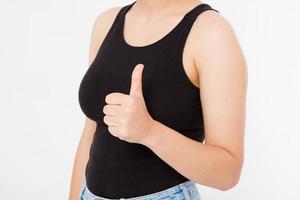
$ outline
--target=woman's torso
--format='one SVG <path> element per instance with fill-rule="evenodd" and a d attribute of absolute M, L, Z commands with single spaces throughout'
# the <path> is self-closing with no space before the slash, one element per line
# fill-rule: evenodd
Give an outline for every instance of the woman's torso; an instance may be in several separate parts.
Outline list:
<path fill-rule="evenodd" d="M 123 31 L 125 15 L 135 2 L 133 2 L 120 10 L 100 47 L 94 60 L 84 75 L 80 84 L 78 96 L 81 109 L 86 116 L 97 122 L 97 125 L 90 151 L 90 155 L 85 172 L 88 188 L 96 195 L 109 198 L 130 197 L 143 195 L 156 192 L 176 185 L 189 180 L 162 160 L 146 146 L 121 140 L 109 133 L 108 127 L 103 121 L 104 114 L 101 110 L 105 104 L 105 96 L 112 92 L 121 92 L 129 95 L 131 74 L 135 66 L 139 63 L 144 63 L 142 82 L 142 88 L 145 101 L 149 114 L 156 120 L 190 138 L 200 142 L 204 140 L 204 130 L 199 88 L 194 85 L 186 74 L 182 62 L 182 54 L 186 39 L 192 26 L 198 15 L 207 10 L 213 10 L 210 6 L 204 3 L 191 9 L 169 33 L 156 42 L 141 47 L 131 46 L 124 40 Z"/>

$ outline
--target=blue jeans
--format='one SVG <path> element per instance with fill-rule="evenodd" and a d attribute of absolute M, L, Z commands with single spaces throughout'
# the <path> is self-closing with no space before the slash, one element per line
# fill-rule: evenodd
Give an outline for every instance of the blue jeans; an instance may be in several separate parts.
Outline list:
<path fill-rule="evenodd" d="M 201 198 L 196 185 L 193 181 L 189 180 L 187 181 L 182 183 L 166 189 L 161 191 L 145 195 L 135 197 L 131 198 L 119 198 L 122 200 L 122 199 L 135 200 L 157 200 L 161 199 L 168 200 L 201 200 Z M 104 197 L 97 196 L 90 191 L 87 187 L 86 183 L 86 179 L 84 177 L 84 181 L 81 187 L 80 194 L 79 193 L 80 200 L 112 200 Z"/>

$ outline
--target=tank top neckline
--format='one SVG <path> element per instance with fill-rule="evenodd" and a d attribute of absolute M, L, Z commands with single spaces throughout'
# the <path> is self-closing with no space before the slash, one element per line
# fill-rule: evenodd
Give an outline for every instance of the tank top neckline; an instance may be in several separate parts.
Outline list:
<path fill-rule="evenodd" d="M 190 19 L 189 16 L 191 14 L 197 9 L 202 6 L 209 6 L 205 3 L 201 3 L 197 5 L 192 8 L 185 14 L 184 15 L 174 27 L 162 37 L 159 39 L 149 44 L 138 46 L 129 44 L 125 39 L 124 34 L 124 30 L 126 18 L 126 14 L 137 1 L 134 1 L 134 2 L 124 7 L 124 11 L 121 15 L 120 28 L 120 37 L 123 44 L 127 47 L 133 49 L 143 49 L 153 47 L 158 45 L 168 38 L 169 37 L 178 29 L 179 29 L 186 19 Z"/>

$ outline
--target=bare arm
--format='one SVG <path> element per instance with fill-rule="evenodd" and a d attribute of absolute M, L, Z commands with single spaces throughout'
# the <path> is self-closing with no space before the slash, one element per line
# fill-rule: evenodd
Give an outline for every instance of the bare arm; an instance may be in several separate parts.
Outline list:
<path fill-rule="evenodd" d="M 207 186 L 222 190 L 228 190 L 238 183 L 243 165 L 243 155 L 246 97 L 247 75 L 246 63 L 238 42 L 230 25 L 226 20 L 211 10 L 202 14 L 195 22 L 196 28 L 191 37 L 193 41 L 192 52 L 199 79 L 204 121 L 204 126 L 206 138 L 204 144 L 188 138 L 159 122 L 155 121 L 153 128 L 150 130 L 152 138 L 149 138 L 146 145 L 151 149 L 163 160 L 183 175 L 196 182 Z"/>
<path fill-rule="evenodd" d="M 80 189 L 84 179 L 85 171 L 86 166 L 89 158 L 89 153 L 91 145 L 96 128 L 96 122 L 86 117 L 84 128 L 78 145 L 74 161 L 71 181 L 69 195 L 69 200 L 78 200 L 79 196 Z M 89 52 L 89 66 L 95 58 L 97 54 L 99 48 L 104 38 L 113 22 L 114 19 L 120 7 L 113 7 L 106 10 L 99 15 L 96 19 L 93 26 L 91 37 Z"/>

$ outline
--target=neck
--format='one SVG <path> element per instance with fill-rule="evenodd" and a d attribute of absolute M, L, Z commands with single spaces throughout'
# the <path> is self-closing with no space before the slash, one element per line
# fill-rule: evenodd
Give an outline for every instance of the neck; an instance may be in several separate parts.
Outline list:
<path fill-rule="evenodd" d="M 146 13 L 150 15 L 154 15 L 157 13 L 162 13 L 162 12 L 166 13 L 183 10 L 187 10 L 197 4 L 201 3 L 201 1 L 197 0 L 137 0 L 137 1 L 133 7 L 136 7 L 138 11 L 139 12 Z"/>

